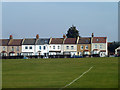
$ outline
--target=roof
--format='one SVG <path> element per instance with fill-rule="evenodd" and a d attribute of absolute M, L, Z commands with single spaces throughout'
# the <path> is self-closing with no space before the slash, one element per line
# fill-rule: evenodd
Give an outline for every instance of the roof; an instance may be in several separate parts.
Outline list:
<path fill-rule="evenodd" d="M 91 38 L 89 37 L 80 37 L 78 43 L 79 44 L 91 44 Z"/>
<path fill-rule="evenodd" d="M 3 46 L 7 46 L 9 41 L 9 39 L 0 39 L 0 47 L 2 45 Z"/>
<path fill-rule="evenodd" d="M 92 43 L 106 43 L 107 39 L 107 37 L 93 37 L 93 39 Z"/>
<path fill-rule="evenodd" d="M 40 45 L 49 44 L 49 40 L 51 39 L 38 39 L 36 43 L 36 45 Z"/>
<path fill-rule="evenodd" d="M 52 38 L 50 45 L 51 44 L 63 44 L 63 38 Z"/>
<path fill-rule="evenodd" d="M 36 39 L 25 39 L 23 43 L 23 45 L 35 45 Z"/>
<path fill-rule="evenodd" d="M 11 39 L 9 43 L 8 42 L 8 46 L 21 46 L 22 42 L 23 39 Z"/>
<path fill-rule="evenodd" d="M 64 44 L 76 44 L 76 40 L 78 39 L 75 38 L 66 38 L 64 42 Z"/>

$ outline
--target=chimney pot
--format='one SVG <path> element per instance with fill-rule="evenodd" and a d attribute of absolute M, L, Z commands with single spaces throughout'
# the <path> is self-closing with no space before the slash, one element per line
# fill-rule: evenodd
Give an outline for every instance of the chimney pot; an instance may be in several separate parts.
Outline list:
<path fill-rule="evenodd" d="M 36 39 L 39 39 L 39 34 L 37 34 L 36 37 Z"/>
<path fill-rule="evenodd" d="M 64 40 L 66 37 L 66 35 L 64 33 L 63 36 Z"/>
<path fill-rule="evenodd" d="M 92 37 L 94 37 L 94 33 L 92 33 Z"/>
<path fill-rule="evenodd" d="M 10 35 L 9 39 L 13 39 L 13 37 L 14 36 Z"/>

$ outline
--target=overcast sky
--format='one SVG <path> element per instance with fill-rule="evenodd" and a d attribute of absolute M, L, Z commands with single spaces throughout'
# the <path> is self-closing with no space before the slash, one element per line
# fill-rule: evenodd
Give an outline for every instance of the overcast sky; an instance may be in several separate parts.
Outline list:
<path fill-rule="evenodd" d="M 10 2 L 6 3 L 6 2 L 2 4 L 2 30 L 3 38 L 8 38 L 11 33 L 13 36 L 13 38 L 32 38 L 36 36 L 36 34 L 40 34 L 40 38 L 59 37 L 58 38 L 63 36 L 63 34 L 65 34 L 70 26 L 75 25 L 79 31 L 81 37 L 90 37 L 92 32 L 93 32 L 95 36 L 99 37 L 100 36 L 104 36 L 108 37 L 108 41 L 117 41 L 118 39 L 118 9 L 117 2 L 101 2 L 103 3 L 97 2 L 74 2 L 76 3 L 70 2 L 61 2 L 56 3 L 52 2 L 48 3 L 50 2 L 45 3 L 39 2 L 32 3 L 34 2 L 22 2 L 16 3 Z"/>

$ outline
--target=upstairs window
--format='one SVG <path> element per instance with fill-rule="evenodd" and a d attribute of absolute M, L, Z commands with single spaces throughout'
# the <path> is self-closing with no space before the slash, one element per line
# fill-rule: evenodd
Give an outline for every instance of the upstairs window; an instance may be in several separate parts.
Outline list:
<path fill-rule="evenodd" d="M 88 49 L 88 46 L 86 44 L 85 49 Z"/>
<path fill-rule="evenodd" d="M 95 45 L 95 48 L 97 48 L 97 45 Z"/>
<path fill-rule="evenodd" d="M 81 50 L 83 50 L 83 46 L 81 46 Z"/>
<path fill-rule="evenodd" d="M 12 47 L 12 51 L 14 51 L 14 47 Z"/>
<path fill-rule="evenodd" d="M 19 51 L 19 46 L 17 46 L 16 50 Z"/>
<path fill-rule="evenodd" d="M 60 46 L 58 46 L 58 49 L 60 49 Z"/>
<path fill-rule="evenodd" d="M 71 46 L 71 49 L 74 49 L 74 46 Z"/>
<path fill-rule="evenodd" d="M 5 47 L 3 47 L 3 51 L 5 51 Z"/>
<path fill-rule="evenodd" d="M 69 49 L 69 46 L 66 46 L 66 49 Z"/>
<path fill-rule="evenodd" d="M 55 46 L 53 46 L 53 49 L 55 49 Z"/>
<path fill-rule="evenodd" d="M 27 45 L 26 47 L 25 45 L 25 49 L 28 49 Z"/>
<path fill-rule="evenodd" d="M 41 50 L 41 46 L 39 46 L 39 50 Z"/>
<path fill-rule="evenodd" d="M 44 51 L 46 48 L 44 45 L 43 47 Z"/>
<path fill-rule="evenodd" d="M 102 45 L 100 45 L 100 49 L 102 49 Z"/>
<path fill-rule="evenodd" d="M 99 39 L 96 39 L 96 41 L 99 41 Z"/>
<path fill-rule="evenodd" d="M 32 46 L 30 46 L 29 49 L 32 49 Z"/>

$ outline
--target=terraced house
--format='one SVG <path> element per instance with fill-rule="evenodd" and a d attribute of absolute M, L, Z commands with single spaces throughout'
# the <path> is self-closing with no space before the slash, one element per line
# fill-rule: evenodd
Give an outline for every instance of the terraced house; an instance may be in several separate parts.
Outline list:
<path fill-rule="evenodd" d="M 96 56 L 97 55 L 101 57 L 104 57 L 108 55 L 108 52 L 107 45 L 108 47 L 107 42 L 107 37 L 94 37 L 93 33 L 92 36 L 91 41 L 92 39 L 91 48 L 91 52 L 93 56 Z"/>
<path fill-rule="evenodd" d="M 64 38 L 50 38 L 49 47 L 49 55 L 62 55 L 63 53 L 63 42 Z"/>
<path fill-rule="evenodd" d="M 30 56 L 35 55 L 35 48 L 36 38 L 25 38 L 24 40 L 23 38 L 22 47 L 22 55 L 25 56 Z"/>
<path fill-rule="evenodd" d="M 10 57 L 11 56 L 20 56 L 22 51 L 22 40 L 24 39 L 13 39 L 13 36 L 11 35 L 8 43 L 8 47 L 7 51 Z"/>
<path fill-rule="evenodd" d="M 69 57 L 80 56 L 97 56 L 104 57 L 108 55 L 108 51 L 107 46 L 108 48 L 107 41 L 107 37 L 94 37 L 94 36 L 93 32 L 91 37 L 84 37 L 70 38 L 66 38 L 65 34 L 64 36 L 63 34 L 63 38 L 39 38 L 39 36 L 37 33 L 36 38 L 31 38 L 17 39 L 13 39 L 13 37 L 14 36 L 10 35 L 9 39 L 0 39 L 0 56 L 22 56 L 20 57 L 27 56 L 31 56 L 36 58 L 40 57 L 51 58 Z"/>
<path fill-rule="evenodd" d="M 8 50 L 8 45 L 9 39 L 0 39 L 0 56 L 8 56 L 9 54 L 8 55 L 8 51 L 7 48 Z"/>
<path fill-rule="evenodd" d="M 90 56 L 91 54 L 91 37 L 80 37 L 77 44 L 77 55 L 80 56 Z"/>
<path fill-rule="evenodd" d="M 39 38 L 39 35 L 36 35 L 37 41 L 36 39 L 35 48 L 35 55 L 36 55 L 48 58 L 49 52 L 49 44 L 50 38 Z"/>
<path fill-rule="evenodd" d="M 63 55 L 71 55 L 71 57 L 77 55 L 77 45 L 79 36 L 78 38 L 65 38 L 63 44 Z"/>

